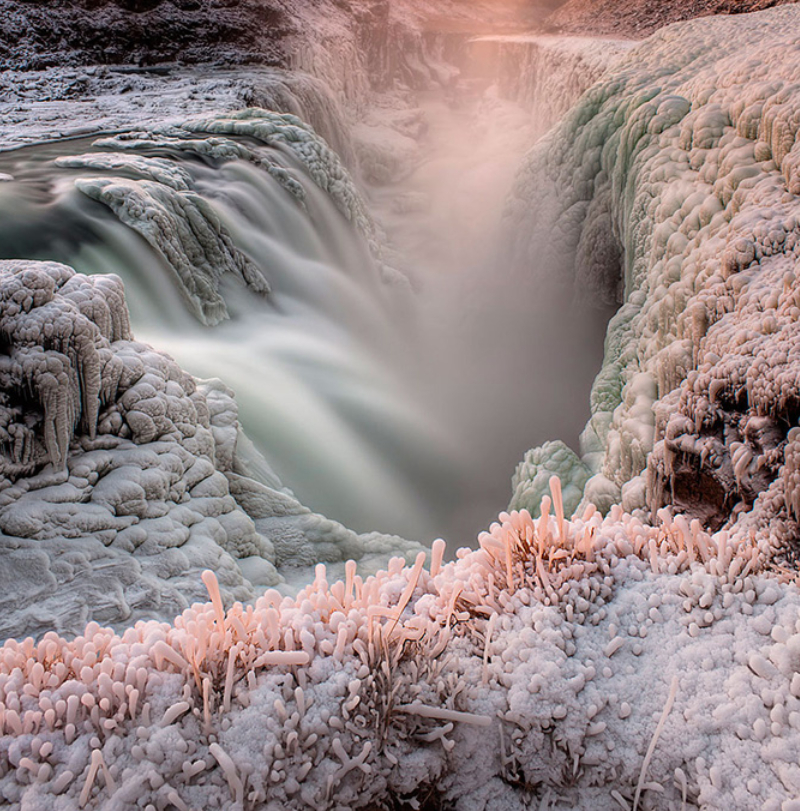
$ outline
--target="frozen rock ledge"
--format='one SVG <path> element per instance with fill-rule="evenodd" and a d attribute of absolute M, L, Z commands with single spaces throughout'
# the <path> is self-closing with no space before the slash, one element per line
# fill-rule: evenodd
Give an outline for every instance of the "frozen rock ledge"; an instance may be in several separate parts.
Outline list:
<path fill-rule="evenodd" d="M 169 357 L 132 338 L 122 282 L 114 276 L 84 276 L 59 263 L 0 261 L 0 556 L 0 637 L 39 635 L 48 630 L 79 634 L 90 619 L 120 627 L 141 618 L 169 619 L 205 594 L 199 572 L 209 568 L 217 573 L 224 602 L 251 599 L 267 586 L 282 586 L 285 575 L 301 580 L 312 577 L 314 564 L 321 561 L 343 568 L 345 559 L 356 558 L 371 572 L 399 549 L 412 559 L 419 546 L 379 535 L 360 536 L 306 509 L 283 487 L 239 430 L 233 393 L 218 381 L 196 382 Z"/>

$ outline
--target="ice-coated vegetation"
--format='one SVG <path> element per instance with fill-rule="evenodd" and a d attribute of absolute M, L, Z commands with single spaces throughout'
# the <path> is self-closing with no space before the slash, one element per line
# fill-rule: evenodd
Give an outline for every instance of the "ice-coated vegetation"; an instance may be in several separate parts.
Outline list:
<path fill-rule="evenodd" d="M 621 808 L 737 808 L 790 809 L 798 790 L 800 696 L 798 590 L 757 574 L 763 565 L 756 547 L 667 516 L 651 527 L 615 508 L 605 520 L 593 507 L 567 521 L 556 477 L 536 521 L 527 512 L 506 514 L 480 538 L 480 548 L 443 565 L 443 541 L 408 568 L 401 557 L 366 581 L 348 563 L 345 580 L 329 584 L 324 565 L 294 599 L 270 590 L 249 607 L 236 603 L 226 614 L 216 576 L 202 573 L 212 601 L 187 608 L 173 623 L 143 622 L 117 636 L 93 623 L 73 642 L 52 633 L 0 648 L 2 797 L 27 808 L 208 808 L 363 809 L 424 802 L 501 811 L 557 807 L 599 811 Z"/>

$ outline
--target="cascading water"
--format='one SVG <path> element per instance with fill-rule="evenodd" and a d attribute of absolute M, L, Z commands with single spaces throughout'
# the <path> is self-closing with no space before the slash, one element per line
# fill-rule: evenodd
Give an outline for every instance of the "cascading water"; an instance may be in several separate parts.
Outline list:
<path fill-rule="evenodd" d="M 230 138 L 225 146 L 243 150 L 235 161 L 198 153 L 215 143 L 207 132 L 191 142 L 158 137 L 151 141 L 68 141 L 3 155 L 2 171 L 16 178 L 0 186 L 0 251 L 3 257 L 56 258 L 86 273 L 116 272 L 125 282 L 136 337 L 171 353 L 185 369 L 200 377 L 220 377 L 235 391 L 244 429 L 281 477 L 307 504 L 362 531 L 380 529 L 420 538 L 431 534 L 431 491 L 449 498 L 452 459 L 444 432 L 422 413 L 404 385 L 407 361 L 397 326 L 397 309 L 408 293 L 382 284 L 364 237 L 350 227 L 330 197 L 309 178 L 307 168 L 290 149 L 264 146 L 251 138 Z M 209 264 L 226 261 L 249 264 L 250 280 Z M 203 289 L 188 290 L 179 272 L 199 274 L 206 267 Z M 263 163 L 241 159 L 245 150 Z"/>
<path fill-rule="evenodd" d="M 172 354 L 184 368 L 199 377 L 219 377 L 235 391 L 244 429 L 280 477 L 305 504 L 359 531 L 379 530 L 427 541 L 440 534 L 457 546 L 469 541 L 509 499 L 509 476 L 528 447 L 559 436 L 573 444 L 587 417 L 588 389 L 599 364 L 607 311 L 575 306 L 569 285 L 547 292 L 528 265 L 512 262 L 500 216 L 520 158 L 550 121 L 540 102 L 497 83 L 509 61 L 506 46 L 476 69 L 482 46 L 462 31 L 463 45 L 447 47 L 464 58 L 461 80 L 453 67 L 430 71 L 444 82 L 418 94 L 419 107 L 375 108 L 353 132 L 364 175 L 383 184 L 370 187 L 370 205 L 389 236 L 382 255 L 412 278 L 416 291 L 380 260 L 381 243 L 370 216 L 336 155 L 298 119 L 255 111 L 156 126 L 147 131 L 55 142 L 2 154 L 0 172 L 14 179 L 0 185 L 0 258 L 56 259 L 87 273 L 115 272 L 124 279 L 136 336 Z M 313 99 L 330 100 L 317 81 L 293 78 L 287 100 L 298 84 L 307 90 L 298 110 L 329 131 L 350 163 L 354 159 L 335 110 Z M 547 81 L 548 59 L 528 60 L 520 82 L 529 88 Z M 281 74 L 272 71 L 267 94 L 273 96 Z"/>

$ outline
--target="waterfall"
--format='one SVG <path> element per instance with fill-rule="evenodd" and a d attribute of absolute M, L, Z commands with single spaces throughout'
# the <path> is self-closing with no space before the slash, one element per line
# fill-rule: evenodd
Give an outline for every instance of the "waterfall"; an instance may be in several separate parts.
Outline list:
<path fill-rule="evenodd" d="M 361 531 L 378 529 L 419 538 L 431 535 L 430 514 L 437 500 L 450 498 L 454 456 L 445 430 L 427 417 L 414 398 L 409 375 L 412 353 L 400 324 L 410 294 L 401 277 L 380 265 L 371 220 L 337 155 L 306 126 L 292 116 L 252 112 L 245 115 L 209 119 L 105 138 L 64 141 L 2 154 L 0 171 L 15 179 L 0 185 L 0 256 L 61 260 L 84 274 L 116 272 L 125 283 L 135 337 L 168 352 L 188 371 L 201 378 L 220 377 L 236 394 L 243 428 L 282 479 L 308 505 Z"/>
<path fill-rule="evenodd" d="M 340 52 L 313 40 L 294 50 L 293 73 L 272 69 L 94 69 L 86 76 L 92 99 L 89 117 L 68 94 L 68 73 L 53 113 L 62 132 L 93 135 L 3 153 L 0 172 L 14 179 L 0 186 L 0 256 L 60 260 L 85 273 L 117 272 L 125 281 L 136 336 L 171 353 L 185 369 L 199 377 L 219 377 L 235 390 L 243 426 L 279 476 L 303 502 L 359 531 L 379 530 L 427 541 L 440 534 L 456 544 L 468 543 L 510 496 L 509 475 L 528 447 L 561 436 L 576 445 L 607 316 L 542 297 L 527 264 L 513 261 L 500 228 L 500 214 L 523 152 L 622 46 L 597 48 L 587 41 L 531 36 L 475 37 L 472 27 L 421 30 L 381 15 L 382 24 L 359 27 L 364 56 L 336 25 L 326 32 L 348 45 Z M 370 66 L 385 100 L 368 108 Z M 256 106 L 285 111 L 299 118 L 269 114 L 220 112 Z M 393 77 L 415 88 L 417 102 L 391 89 Z M 371 182 L 364 201 L 345 169 Z M 125 91 L 135 91 L 140 111 L 125 101 Z M 141 110 L 155 122 L 140 132 Z"/>

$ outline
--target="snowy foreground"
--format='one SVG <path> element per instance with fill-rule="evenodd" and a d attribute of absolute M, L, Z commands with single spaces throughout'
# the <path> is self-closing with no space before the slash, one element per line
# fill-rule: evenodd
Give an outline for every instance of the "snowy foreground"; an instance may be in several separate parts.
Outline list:
<path fill-rule="evenodd" d="M 0 329 L 2 333 L 2 498 L 4 633 L 37 635 L 0 648 L 0 797 L 14 809 L 372 809 L 385 808 L 530 809 L 800 809 L 800 605 L 792 554 L 800 505 L 797 356 L 800 309 L 797 279 L 800 219 L 800 45 L 795 38 L 800 12 L 786 7 L 756 16 L 694 22 L 665 30 L 623 60 L 531 155 L 510 210 L 518 231 L 537 221 L 552 237 L 554 263 L 590 295 L 625 300 L 611 326 L 580 459 L 558 443 L 532 451 L 515 478 L 515 507 L 454 562 L 442 563 L 443 543 L 365 579 L 348 563 L 339 582 L 318 565 L 314 582 L 292 598 L 271 590 L 247 608 L 231 601 L 278 580 L 273 564 L 282 554 L 305 566 L 324 554 L 364 556 L 392 539 L 358 536 L 305 510 L 276 482 L 268 486 L 237 427 L 235 402 L 220 383 L 197 384 L 164 355 L 132 340 L 121 285 L 112 277 L 83 277 L 56 263 L 5 263 L 0 269 Z M 60 638 L 83 622 L 90 607 L 98 621 L 122 626 L 142 616 L 183 612 L 173 623 L 142 621 L 117 635 L 93 622 L 74 641 Z"/>

